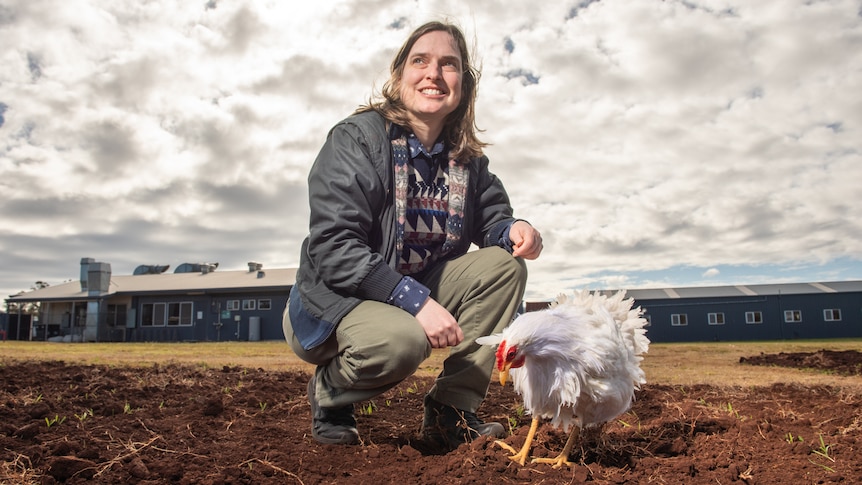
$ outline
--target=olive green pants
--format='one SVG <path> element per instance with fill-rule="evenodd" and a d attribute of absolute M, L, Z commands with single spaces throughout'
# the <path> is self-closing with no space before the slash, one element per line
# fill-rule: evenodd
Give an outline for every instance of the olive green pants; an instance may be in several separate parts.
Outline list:
<path fill-rule="evenodd" d="M 527 271 L 525 262 L 496 246 L 470 252 L 458 258 L 439 265 L 420 281 L 431 290 L 431 297 L 450 311 L 460 325 L 465 338 L 459 345 L 450 348 L 442 370 L 429 394 L 437 401 L 467 411 L 475 412 L 485 398 L 493 369 L 495 348 L 475 344 L 477 337 L 499 332 L 512 321 L 521 303 L 526 285 Z M 364 301 L 342 319 L 332 336 L 321 345 L 311 350 L 304 350 L 294 336 L 287 310 L 284 314 L 283 328 L 286 339 L 299 358 L 316 365 L 316 394 L 319 404 L 324 407 L 338 407 L 372 398 L 390 389 L 414 373 L 422 362 L 430 356 L 432 349 L 422 328 L 412 315 L 394 306 L 374 301 Z"/>

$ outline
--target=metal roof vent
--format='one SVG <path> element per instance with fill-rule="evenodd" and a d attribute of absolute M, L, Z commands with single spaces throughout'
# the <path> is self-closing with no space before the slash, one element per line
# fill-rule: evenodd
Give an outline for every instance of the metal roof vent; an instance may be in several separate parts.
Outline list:
<path fill-rule="evenodd" d="M 156 274 L 160 274 L 165 272 L 171 265 L 140 265 L 134 270 L 133 275 Z"/>
<path fill-rule="evenodd" d="M 81 291 L 88 291 L 89 265 L 95 263 L 95 259 L 86 257 L 81 258 L 80 265 L 80 285 Z"/>
<path fill-rule="evenodd" d="M 215 271 L 219 264 L 220 263 L 184 263 L 180 265 L 175 269 L 174 273 L 194 273 L 198 272 L 203 273 L 207 273 Z"/>

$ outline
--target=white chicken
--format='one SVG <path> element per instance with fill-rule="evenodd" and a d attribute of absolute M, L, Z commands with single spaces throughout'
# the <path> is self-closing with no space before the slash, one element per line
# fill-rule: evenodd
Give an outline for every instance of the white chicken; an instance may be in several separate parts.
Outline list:
<path fill-rule="evenodd" d="M 509 458 L 523 465 L 529 453 L 540 419 L 549 419 L 552 425 L 568 430 L 574 426 L 560 455 L 552 459 L 533 459 L 532 463 L 551 463 L 556 468 L 572 464 L 568 457 L 579 438 L 580 429 L 602 424 L 626 412 L 632 404 L 635 392 L 646 380 L 640 364 L 649 346 L 641 308 L 633 308 L 633 298 L 625 299 L 625 291 L 620 291 L 611 297 L 580 290 L 571 299 L 561 294 L 549 309 L 522 314 L 501 333 L 477 339 L 477 343 L 484 345 L 497 345 L 496 364 L 503 386 L 511 372 L 514 388 L 523 398 L 525 410 L 533 416 L 530 429 L 523 447 L 518 451 L 501 441 L 496 442 L 514 454 Z"/>

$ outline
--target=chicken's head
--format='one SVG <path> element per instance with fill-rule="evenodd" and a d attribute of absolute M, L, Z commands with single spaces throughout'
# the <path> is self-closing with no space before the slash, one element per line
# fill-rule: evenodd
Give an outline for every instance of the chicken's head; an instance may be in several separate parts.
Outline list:
<path fill-rule="evenodd" d="M 496 346 L 496 367 L 499 372 L 499 377 L 501 384 L 505 385 L 508 379 L 510 369 L 522 367 L 525 362 L 526 354 L 522 352 L 516 340 L 510 344 L 505 338 L 508 333 L 504 333 L 491 335 L 478 338 L 476 342 L 481 345 L 492 346 Z"/>
<path fill-rule="evenodd" d="M 517 345 L 508 346 L 507 341 L 503 340 L 499 345 L 496 352 L 496 365 L 499 372 L 499 380 L 504 386 L 508 378 L 510 368 L 518 368 L 524 365 L 526 355 L 520 352 Z"/>

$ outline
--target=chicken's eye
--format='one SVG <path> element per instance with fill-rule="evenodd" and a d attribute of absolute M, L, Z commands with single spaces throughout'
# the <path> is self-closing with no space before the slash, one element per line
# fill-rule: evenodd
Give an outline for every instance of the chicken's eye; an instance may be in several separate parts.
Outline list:
<path fill-rule="evenodd" d="M 511 361 L 515 358 L 516 352 L 516 348 L 509 348 L 506 355 L 506 359 L 507 361 Z"/>

